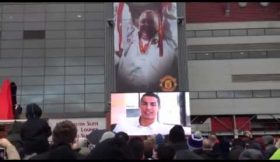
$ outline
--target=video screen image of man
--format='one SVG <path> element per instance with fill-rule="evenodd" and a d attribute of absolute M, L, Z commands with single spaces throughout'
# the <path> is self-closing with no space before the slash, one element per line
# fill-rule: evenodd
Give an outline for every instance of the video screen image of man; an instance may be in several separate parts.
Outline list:
<path fill-rule="evenodd" d="M 185 102 L 185 98 L 183 101 L 180 101 L 183 92 L 160 92 L 156 93 L 152 92 L 145 93 L 113 93 L 111 96 L 111 124 L 115 126 L 113 130 L 114 132 L 118 132 L 123 131 L 130 135 L 147 135 L 162 134 L 164 135 L 169 134 L 169 131 L 174 125 L 179 124 L 184 126 L 186 133 L 190 133 L 190 127 L 191 129 L 189 118 L 190 114 L 189 107 L 189 103 L 182 105 L 187 107 L 182 108 L 181 102 Z M 182 117 L 182 111 L 185 110 L 185 111 Z M 184 120 L 180 120 L 183 116 Z M 186 123 L 182 123 L 182 121 L 186 121 Z M 189 102 L 188 98 L 186 102 Z"/>

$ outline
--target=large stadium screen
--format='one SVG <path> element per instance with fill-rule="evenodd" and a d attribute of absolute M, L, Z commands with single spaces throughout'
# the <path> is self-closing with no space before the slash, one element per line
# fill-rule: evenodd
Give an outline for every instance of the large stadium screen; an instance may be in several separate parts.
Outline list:
<path fill-rule="evenodd" d="M 163 135 L 169 134 L 169 130 L 175 125 L 182 125 L 185 131 L 185 135 L 191 134 L 190 111 L 189 92 L 153 92 L 157 97 L 158 95 L 159 100 L 154 96 L 145 96 L 146 93 L 111 93 L 111 125 L 114 132 L 123 131 L 130 135 L 142 135 L 165 134 Z M 154 119 L 153 124 L 147 125 L 148 122 Z"/>

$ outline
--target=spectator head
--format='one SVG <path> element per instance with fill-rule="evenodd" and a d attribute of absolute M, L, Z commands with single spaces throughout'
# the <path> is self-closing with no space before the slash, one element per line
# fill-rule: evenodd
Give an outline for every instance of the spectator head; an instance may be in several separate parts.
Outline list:
<path fill-rule="evenodd" d="M 239 160 L 264 160 L 264 157 L 262 153 L 261 152 L 261 151 L 254 149 L 245 149 L 239 156 Z"/>
<path fill-rule="evenodd" d="M 203 144 L 202 149 L 205 150 L 212 150 L 212 146 L 213 146 L 210 140 L 208 139 L 203 139 Z"/>
<path fill-rule="evenodd" d="M 42 110 L 41 109 L 37 104 L 33 103 L 29 104 L 26 106 L 26 118 L 29 119 L 40 118 L 42 114 Z"/>
<path fill-rule="evenodd" d="M 99 141 L 99 143 L 100 143 L 107 139 L 115 137 L 115 133 L 114 133 L 111 131 L 106 131 L 102 136 Z"/>
<path fill-rule="evenodd" d="M 139 137 L 134 137 L 130 139 L 128 143 L 129 147 L 131 150 L 135 158 L 135 159 L 140 160 L 144 158 L 144 141 Z"/>
<path fill-rule="evenodd" d="M 160 134 L 157 134 L 155 137 L 155 141 L 157 146 L 161 144 L 162 144 L 166 143 L 164 141 L 164 136 Z"/>
<path fill-rule="evenodd" d="M 253 140 L 249 143 L 248 148 L 252 143 L 254 143 L 252 144 L 257 143 L 257 145 L 258 145 L 256 149 L 259 149 L 262 153 L 265 149 L 266 145 L 264 143 L 264 138 L 262 137 L 257 137 L 259 138 L 254 138 L 254 140 Z"/>
<path fill-rule="evenodd" d="M 272 145 L 274 144 L 274 140 L 273 136 L 269 135 L 264 136 L 262 137 L 263 139 L 263 143 L 265 146 Z"/>
<path fill-rule="evenodd" d="M 249 150 L 249 148 L 258 150 L 262 151 L 262 148 L 260 144 L 254 141 L 254 142 L 249 143 L 247 147 Z"/>
<path fill-rule="evenodd" d="M 145 140 L 144 141 L 144 153 L 145 159 L 147 159 L 152 158 L 153 154 L 153 151 L 155 147 L 155 144 L 153 143 L 154 142 L 148 139 L 147 139 Z"/>
<path fill-rule="evenodd" d="M 244 136 L 249 138 L 250 139 L 254 138 L 253 137 L 252 133 L 249 131 L 245 131 L 244 134 Z"/>
<path fill-rule="evenodd" d="M 180 125 L 177 125 L 173 126 L 170 130 L 168 138 L 169 136 L 169 142 L 173 143 L 184 142 L 186 141 L 185 134 L 185 132 L 182 126 Z"/>
<path fill-rule="evenodd" d="M 242 146 L 240 147 L 245 148 L 245 142 L 240 139 L 233 139 L 231 146 L 231 147 Z"/>
<path fill-rule="evenodd" d="M 128 143 L 129 139 L 129 137 L 127 133 L 121 131 L 121 132 L 116 133 L 115 136 L 115 137 L 120 139 L 123 140 L 124 140 L 124 142 Z"/>
<path fill-rule="evenodd" d="M 169 145 L 161 144 L 160 144 L 157 149 L 157 154 L 158 160 L 173 160 L 175 155 L 175 151 L 174 148 Z"/>
<path fill-rule="evenodd" d="M 208 137 L 209 141 L 210 142 L 212 143 L 213 146 L 216 142 L 217 143 L 218 140 L 216 134 L 212 133 L 211 134 L 210 133 Z"/>
<path fill-rule="evenodd" d="M 148 142 L 149 141 L 154 145 L 156 145 L 156 137 L 153 135 L 149 136 L 147 138 Z"/>
<path fill-rule="evenodd" d="M 77 126 L 76 128 L 75 124 L 68 120 L 67 120 L 57 123 L 53 131 L 53 136 L 52 134 L 53 141 L 55 145 L 64 144 L 73 144 L 77 134 Z"/>
<path fill-rule="evenodd" d="M 192 133 L 190 137 L 189 137 L 187 141 L 188 147 L 191 151 L 193 150 L 202 149 L 203 142 L 203 138 L 201 134 L 201 132 L 197 131 L 193 133 Z"/>

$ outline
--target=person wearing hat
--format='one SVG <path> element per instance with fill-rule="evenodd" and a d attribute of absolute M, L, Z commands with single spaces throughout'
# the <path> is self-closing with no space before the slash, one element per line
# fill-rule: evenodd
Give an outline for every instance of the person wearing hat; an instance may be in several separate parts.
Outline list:
<path fill-rule="evenodd" d="M 193 151 L 196 150 L 202 149 L 203 143 L 203 138 L 201 134 L 201 132 L 197 131 L 195 133 L 191 134 L 192 135 L 188 138 L 187 143 L 189 150 Z"/>
<path fill-rule="evenodd" d="M 109 139 L 115 137 L 115 133 L 111 131 L 107 131 L 104 133 L 103 134 L 100 139 L 99 142 L 100 143 L 106 140 L 107 139 Z"/>

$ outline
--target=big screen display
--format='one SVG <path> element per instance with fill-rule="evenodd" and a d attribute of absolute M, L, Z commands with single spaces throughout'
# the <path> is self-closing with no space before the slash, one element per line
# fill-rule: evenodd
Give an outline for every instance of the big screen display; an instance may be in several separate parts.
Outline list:
<path fill-rule="evenodd" d="M 150 92 L 146 93 L 111 93 L 111 124 L 114 132 L 118 132 L 122 131 L 134 136 L 141 135 L 148 135 L 161 134 L 165 135 L 169 134 L 170 129 L 175 125 L 182 125 L 185 131 L 185 135 L 191 134 L 189 92 Z"/>

